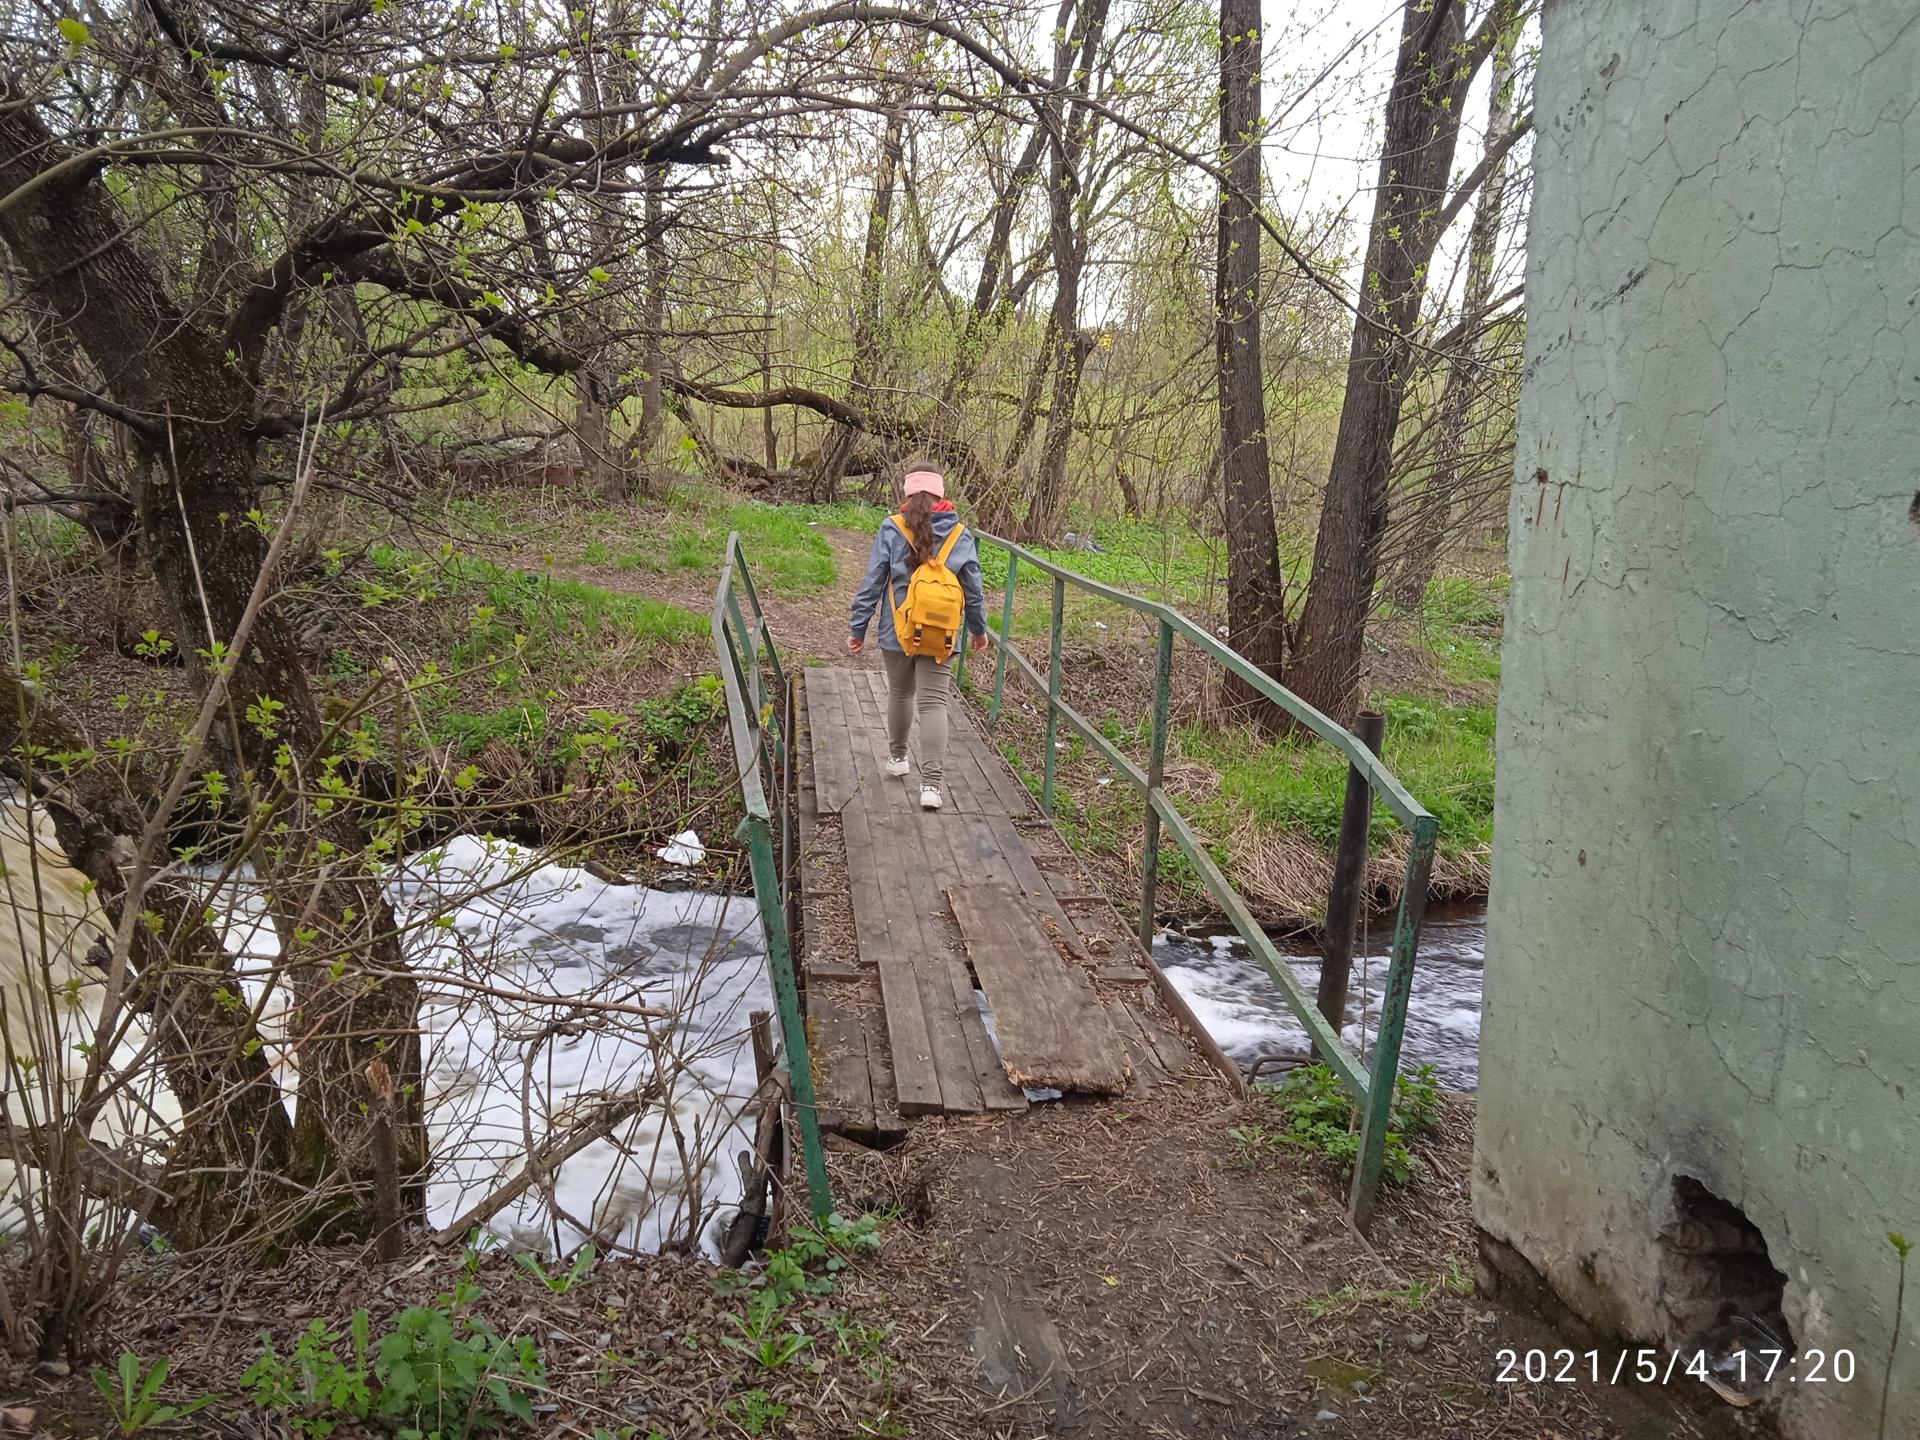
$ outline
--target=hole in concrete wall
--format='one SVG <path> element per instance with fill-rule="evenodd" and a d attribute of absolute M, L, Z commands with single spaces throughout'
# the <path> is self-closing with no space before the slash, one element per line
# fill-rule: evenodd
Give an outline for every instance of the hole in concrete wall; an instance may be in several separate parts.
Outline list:
<path fill-rule="evenodd" d="M 1920 527 L 1920 491 L 1916 491 L 1913 501 L 1908 512 L 1910 521 Z"/>
<path fill-rule="evenodd" d="M 1660 1301 L 1665 1321 L 1665 1344 L 1687 1356 L 1702 1348 L 1719 1357 L 1740 1349 L 1778 1349 L 1790 1354 L 1796 1349 L 1782 1310 L 1786 1277 L 1773 1264 L 1763 1235 L 1741 1210 L 1689 1175 L 1674 1178 L 1674 1218 L 1659 1238 L 1662 1251 Z"/>

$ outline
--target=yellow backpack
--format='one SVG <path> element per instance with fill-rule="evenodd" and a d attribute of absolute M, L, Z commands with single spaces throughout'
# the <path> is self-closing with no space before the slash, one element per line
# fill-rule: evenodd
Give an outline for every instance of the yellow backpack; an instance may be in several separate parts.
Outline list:
<path fill-rule="evenodd" d="M 910 656 L 926 655 L 941 663 L 949 659 L 958 644 L 965 624 L 965 595 L 962 587 L 946 562 L 965 528 L 964 524 L 956 524 L 934 558 L 915 567 L 903 601 L 896 600 L 889 580 L 889 601 L 892 609 L 895 634 L 903 652 Z M 907 540 L 911 554 L 912 534 L 902 515 L 891 517 Z"/>

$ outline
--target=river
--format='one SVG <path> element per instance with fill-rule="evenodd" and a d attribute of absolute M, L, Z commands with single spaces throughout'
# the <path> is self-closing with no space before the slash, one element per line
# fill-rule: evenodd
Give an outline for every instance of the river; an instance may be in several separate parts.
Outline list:
<path fill-rule="evenodd" d="M 531 1149 L 590 1124 L 607 1102 L 654 1090 L 645 1108 L 565 1160 L 550 1178 L 484 1218 L 482 1238 L 517 1250 L 563 1255 L 590 1241 L 601 1250 L 651 1251 L 689 1238 L 714 1255 L 719 1227 L 736 1209 L 743 1189 L 734 1157 L 752 1145 L 746 1126 L 757 1087 L 749 1036 L 750 1012 L 774 1008 L 759 918 L 753 899 L 614 883 L 507 842 L 462 836 L 405 858 L 387 887 L 421 991 L 426 1123 L 433 1162 L 426 1216 L 435 1228 L 450 1225 L 520 1172 Z M 82 958 L 106 927 L 96 900 L 64 859 L 42 813 L 30 838 L 19 805 L 0 793 L 0 906 L 0 995 L 15 1016 L 35 1015 L 69 1085 L 81 1084 L 104 990 L 103 975 Z M 287 1042 L 287 995 L 278 942 L 253 871 L 203 865 L 182 871 L 206 884 L 207 902 L 248 1002 L 259 1007 L 261 1040 L 291 1106 L 298 1104 L 299 1045 Z M 127 1082 L 95 1127 L 102 1143 L 142 1140 L 162 1144 L 180 1116 L 136 1018 L 114 1054 Z M 22 1176 L 0 1156 L 0 1236 L 26 1228 Z M 10 1086 L 5 1100 L 16 1123 L 30 1119 L 31 1087 Z M 67 999 L 49 1014 L 48 986 Z"/>
<path fill-rule="evenodd" d="M 697 1217 L 699 1247 L 713 1254 L 718 1224 L 736 1208 L 742 1190 L 732 1157 L 751 1144 L 743 1124 L 756 1088 L 747 1030 L 750 1011 L 773 1008 L 759 919 L 752 899 L 613 883 L 507 842 L 462 837 L 406 858 L 388 887 L 422 991 L 427 1121 L 434 1166 L 428 1201 L 430 1223 L 447 1226 L 520 1169 L 530 1148 L 571 1131 L 609 1097 L 630 1094 L 669 1074 L 668 1104 L 655 1103 L 562 1163 L 552 1181 L 489 1217 L 483 1228 L 498 1244 L 561 1255 L 590 1240 L 604 1249 L 652 1250 L 687 1233 L 690 1209 Z M 1162 934 L 1154 955 L 1224 1050 L 1242 1065 L 1305 1051 L 1305 1037 L 1269 979 L 1237 937 Z M 1484 907 L 1435 907 L 1424 930 L 1403 1052 L 1406 1064 L 1432 1063 L 1449 1089 L 1476 1087 Z M 263 1003 L 262 1036 L 291 1097 L 297 1095 L 297 1048 L 284 1049 L 285 994 L 268 991 L 279 949 L 251 875 L 201 873 L 250 1000 Z M 72 884 L 74 914 L 61 923 L 57 959 L 81 998 L 73 1019 L 90 1032 L 100 977 L 76 962 L 99 923 L 84 889 Z M 1355 969 L 1349 1042 L 1362 1049 L 1377 1023 L 1388 925 L 1377 921 Z M 178 1114 L 154 1074 L 146 1115 L 168 1123 Z M 1309 993 L 1316 984 L 1318 957 L 1303 953 L 1292 965 Z M 42 863 L 68 873 L 45 835 Z M 10 1198 L 14 1177 L 0 1175 L 0 1199 Z M 34 897 L 6 895 L 25 910 Z M 140 1130 L 126 1123 L 106 1138 Z"/>
<path fill-rule="evenodd" d="M 1467 1092 L 1476 1089 L 1485 933 L 1484 903 L 1430 907 L 1422 933 L 1402 1052 L 1402 1068 L 1431 1063 L 1442 1086 Z M 1194 936 L 1163 931 L 1155 940 L 1154 957 L 1223 1050 L 1245 1069 L 1264 1059 L 1303 1055 L 1308 1048 L 1305 1035 L 1275 984 L 1237 935 Z M 1356 954 L 1344 1039 L 1357 1050 L 1370 1046 L 1378 1022 L 1392 922 L 1390 915 L 1372 920 L 1363 954 Z M 1319 951 L 1303 944 L 1279 941 L 1296 978 L 1311 997 L 1318 983 Z"/>

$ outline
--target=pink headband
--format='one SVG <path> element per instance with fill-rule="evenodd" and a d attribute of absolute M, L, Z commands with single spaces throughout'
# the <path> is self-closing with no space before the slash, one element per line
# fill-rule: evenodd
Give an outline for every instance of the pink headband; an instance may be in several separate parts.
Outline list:
<path fill-rule="evenodd" d="M 944 482 L 942 476 L 936 472 L 925 470 L 915 470 L 907 473 L 904 482 L 904 494 L 908 496 L 923 492 L 944 499 Z"/>

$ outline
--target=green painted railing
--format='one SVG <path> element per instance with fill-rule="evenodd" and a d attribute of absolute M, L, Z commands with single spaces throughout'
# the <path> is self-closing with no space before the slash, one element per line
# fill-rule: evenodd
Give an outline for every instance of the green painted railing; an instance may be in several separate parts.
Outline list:
<path fill-rule="evenodd" d="M 988 728 L 997 724 L 1010 661 L 1047 700 L 1041 805 L 1051 817 L 1055 790 L 1058 728 L 1063 719 L 1143 796 L 1146 802 L 1140 940 L 1151 949 L 1162 828 L 1172 839 L 1277 986 L 1320 1054 L 1353 1097 L 1361 1112 L 1361 1140 L 1348 1203 L 1353 1221 L 1363 1228 L 1370 1220 L 1378 1186 L 1438 825 L 1359 738 L 1282 686 L 1208 632 L 1169 606 L 1088 579 L 1011 542 L 976 531 L 977 541 L 1005 550 L 1008 560 Z M 1350 1049 L 1299 984 L 1277 948 L 1161 786 L 1169 720 L 1173 642 L 1177 634 L 1344 754 L 1352 770 L 1413 835 L 1393 935 L 1387 986 L 1370 1067 Z M 1148 617 L 1158 624 L 1149 765 L 1144 772 L 1062 697 L 1062 648 L 1066 590 L 1069 585 Z M 1045 676 L 1013 646 L 1011 636 L 1017 577 L 1023 563 L 1052 578 L 1050 654 Z"/>
<path fill-rule="evenodd" d="M 780 1061 L 788 1076 L 800 1136 L 811 1212 L 820 1221 L 833 1209 L 819 1128 L 812 1068 L 791 949 L 797 898 L 797 827 L 787 743 L 793 732 L 793 695 L 735 531 L 729 537 L 711 614 L 711 632 L 719 663 L 744 815 L 736 835 L 747 845 L 756 899 L 762 919 L 782 1038 Z"/>

